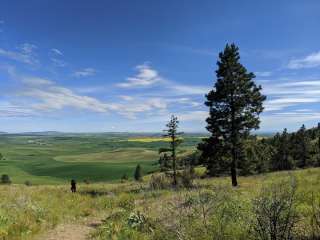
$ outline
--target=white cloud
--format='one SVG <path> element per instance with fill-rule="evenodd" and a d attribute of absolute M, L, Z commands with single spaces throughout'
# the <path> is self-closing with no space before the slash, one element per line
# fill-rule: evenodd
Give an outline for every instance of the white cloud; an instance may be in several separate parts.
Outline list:
<path fill-rule="evenodd" d="M 303 58 L 299 59 L 295 59 L 291 60 L 288 64 L 288 68 L 291 69 L 311 68 L 312 68 L 320 66 L 320 51 L 311 54 Z"/>
<path fill-rule="evenodd" d="M 128 118 L 136 118 L 138 114 L 154 113 L 158 111 L 166 111 L 168 103 L 160 98 L 150 98 L 136 99 L 126 95 L 122 95 L 121 98 L 127 102 L 105 102 L 93 97 L 78 94 L 68 88 L 61 86 L 50 80 L 45 78 L 30 76 L 25 76 L 17 74 L 13 68 L 5 68 L 11 78 L 15 79 L 22 84 L 21 89 L 10 95 L 14 96 L 16 101 L 21 103 L 20 108 L 24 109 L 30 113 L 36 113 L 40 115 L 47 112 L 62 110 L 66 108 L 71 108 L 81 110 L 86 110 L 101 113 L 114 113 L 119 114 Z M 10 110 L 7 107 L 7 116 Z"/>
<path fill-rule="evenodd" d="M 67 63 L 63 60 L 55 58 L 50 58 L 50 59 L 56 67 L 63 67 L 67 66 Z"/>
<path fill-rule="evenodd" d="M 266 101 L 264 105 L 265 107 L 265 111 L 276 111 L 281 110 L 287 107 L 299 105 L 309 103 L 315 103 L 320 102 L 320 98 L 310 98 L 306 97 L 302 98 L 297 98 L 291 97 L 293 98 L 279 98 L 272 100 Z"/>
<path fill-rule="evenodd" d="M 24 87 L 22 91 L 18 93 L 19 96 L 31 98 L 32 102 L 32 108 L 38 110 L 45 111 L 60 110 L 67 107 L 72 107 L 72 108 L 88 110 L 96 112 L 107 112 L 108 108 L 108 104 L 102 102 L 94 98 L 86 96 L 79 95 L 75 93 L 69 89 L 57 85 L 53 82 L 49 80 L 35 77 L 23 77 L 22 80 Z"/>
<path fill-rule="evenodd" d="M 50 50 L 49 55 L 50 59 L 52 62 L 54 66 L 59 67 L 63 67 L 67 66 L 67 63 L 62 59 L 63 55 L 62 51 L 58 50 L 60 49 L 53 48 L 51 49 Z"/>
<path fill-rule="evenodd" d="M 264 105 L 265 107 L 265 111 L 279 111 L 291 106 L 302 107 L 304 105 L 316 103 L 320 103 L 320 80 L 306 81 L 294 80 L 283 82 L 280 80 L 266 81 L 260 82 L 262 86 L 263 93 L 267 96 L 267 100 Z"/>
<path fill-rule="evenodd" d="M 317 121 L 320 117 L 320 112 L 312 111 L 306 111 L 302 112 L 298 110 L 295 111 L 275 113 L 270 115 L 263 114 L 261 117 L 261 128 L 265 129 L 269 131 L 278 131 L 286 127 L 290 126 L 290 130 L 295 130 L 301 126 L 303 124 L 310 123 L 313 121 Z"/>
<path fill-rule="evenodd" d="M 27 54 L 32 54 L 37 47 L 36 45 L 28 43 L 23 43 L 25 44 L 22 44 L 17 48 L 20 49 L 22 53 Z"/>
<path fill-rule="evenodd" d="M 30 109 L 26 109 L 26 108 L 22 106 L 14 105 L 8 102 L 0 102 L 0 117 L 29 117 L 35 115 L 35 113 Z"/>
<path fill-rule="evenodd" d="M 270 77 L 272 74 L 272 72 L 266 71 L 264 72 L 255 72 L 255 75 L 258 77 Z"/>
<path fill-rule="evenodd" d="M 62 51 L 56 48 L 53 48 L 50 50 L 52 54 L 58 55 L 62 56 L 63 55 Z"/>
<path fill-rule="evenodd" d="M 141 99 L 137 99 L 137 101 L 130 101 L 129 103 L 123 104 L 114 104 L 114 110 L 115 110 L 120 114 L 126 117 L 131 119 L 135 119 L 137 116 L 137 114 L 145 113 L 143 114 L 149 113 L 156 114 L 154 113 L 158 111 L 162 112 L 167 110 L 167 102 L 166 102 L 159 98 L 148 98 L 141 101 Z"/>
<path fill-rule="evenodd" d="M 27 84 L 29 86 L 38 87 L 48 85 L 46 86 L 50 85 L 54 85 L 54 83 L 53 82 L 49 80 L 44 78 L 34 77 L 25 77 L 24 79 L 23 77 L 23 82 Z"/>
<path fill-rule="evenodd" d="M 131 101 L 135 99 L 131 96 L 123 95 L 118 96 L 122 99 L 126 101 Z"/>
<path fill-rule="evenodd" d="M 32 65 L 35 65 L 39 63 L 38 59 L 37 59 L 34 51 L 37 47 L 35 45 L 27 43 L 25 43 L 16 48 L 19 50 L 17 51 L 13 51 L 7 50 L 0 48 L 0 56 L 16 61 Z"/>
<path fill-rule="evenodd" d="M 189 111 L 191 112 L 179 113 L 177 115 L 179 120 L 182 121 L 200 121 L 204 122 L 208 116 L 208 111 Z"/>
<path fill-rule="evenodd" d="M 94 76 L 96 74 L 96 70 L 93 68 L 84 68 L 86 69 L 79 70 L 73 73 L 73 76 L 78 77 L 85 77 Z"/>
<path fill-rule="evenodd" d="M 173 91 L 178 95 L 204 95 L 208 93 L 210 89 L 209 87 L 199 86 L 186 85 L 174 84 L 170 84 L 166 87 L 171 88 L 172 92 Z"/>
<path fill-rule="evenodd" d="M 161 86 L 161 91 L 159 95 L 163 95 L 164 92 L 167 95 L 177 96 L 182 95 L 205 95 L 210 89 L 209 87 L 203 86 L 190 85 L 178 84 L 174 82 L 168 80 L 161 76 L 158 71 L 146 64 L 142 64 L 144 65 L 139 65 L 135 68 L 138 70 L 138 74 L 133 77 L 126 78 L 126 82 L 117 84 L 118 87 L 127 88 L 139 88 L 152 87 L 157 84 Z"/>
<path fill-rule="evenodd" d="M 120 83 L 118 85 L 119 87 L 128 88 L 144 87 L 148 87 L 160 82 L 164 81 L 164 79 L 159 75 L 157 71 L 146 64 L 135 66 L 138 72 L 135 76 L 131 77 L 127 77 L 126 82 Z"/>

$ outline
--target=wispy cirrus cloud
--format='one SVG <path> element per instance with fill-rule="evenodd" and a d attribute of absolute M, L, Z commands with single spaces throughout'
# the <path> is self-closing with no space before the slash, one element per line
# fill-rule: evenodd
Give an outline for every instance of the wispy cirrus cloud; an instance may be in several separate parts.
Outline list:
<path fill-rule="evenodd" d="M 0 102 L 0 117 L 6 118 L 17 117 L 30 117 L 35 115 L 36 113 L 31 109 L 27 109 L 23 106 L 15 105 L 11 103 L 7 102 Z"/>
<path fill-rule="evenodd" d="M 17 48 L 20 49 L 22 53 L 27 54 L 33 54 L 34 52 L 38 47 L 36 45 L 28 43 L 23 43 L 25 44 L 22 44 Z"/>
<path fill-rule="evenodd" d="M 274 80 L 272 81 L 264 81 L 261 83 L 263 88 L 263 93 L 268 96 L 268 98 L 264 105 L 265 105 L 265 111 L 281 111 L 288 107 L 294 107 L 292 106 L 301 107 L 304 105 L 315 103 L 320 103 L 320 80 L 305 81 L 297 80 L 292 80 L 290 81 L 286 80 L 286 82 L 278 81 L 277 80 L 276 84 Z"/>
<path fill-rule="evenodd" d="M 168 102 L 156 97 L 136 98 L 124 95 L 107 102 L 100 100 L 97 98 L 84 95 L 76 92 L 69 88 L 59 85 L 55 82 L 49 79 L 41 77 L 21 75 L 16 72 L 14 67 L 7 67 L 3 70 L 6 70 L 10 77 L 21 83 L 20 88 L 15 92 L 10 94 L 13 99 L 17 103 L 14 108 L 9 105 L 2 105 L 2 110 L 0 102 L 0 115 L 13 116 L 45 115 L 49 112 L 55 112 L 66 109 L 82 110 L 100 113 L 111 113 L 118 114 L 127 118 L 134 119 L 140 114 L 148 114 L 166 111 L 168 106 Z"/>
<path fill-rule="evenodd" d="M 172 84 L 171 84 L 167 86 L 174 92 L 177 94 L 186 95 L 204 95 L 209 92 L 210 88 L 209 87 L 193 85 Z"/>
<path fill-rule="evenodd" d="M 0 56 L 4 57 L 5 58 L 19 62 L 20 62 L 31 65 L 35 65 L 39 64 L 39 61 L 36 56 L 35 50 L 37 47 L 36 45 L 28 43 L 21 44 L 23 45 L 18 46 L 16 51 L 3 49 L 4 48 L 0 48 Z"/>
<path fill-rule="evenodd" d="M 76 77 L 86 77 L 93 76 L 98 72 L 93 68 L 85 68 L 74 72 L 72 75 Z"/>
<path fill-rule="evenodd" d="M 54 66 L 59 67 L 65 67 L 67 66 L 67 62 L 66 62 L 62 59 L 63 55 L 64 55 L 62 51 L 56 48 L 51 48 L 53 49 L 50 49 L 49 53 L 49 57 Z"/>
<path fill-rule="evenodd" d="M 119 98 L 126 101 L 130 101 L 134 100 L 134 97 L 126 95 L 120 95 Z"/>
<path fill-rule="evenodd" d="M 290 61 L 289 62 L 287 66 L 290 69 L 296 69 L 309 68 L 320 67 L 320 51 L 312 53 L 311 54 L 303 58 L 297 59 L 293 59 Z"/>
<path fill-rule="evenodd" d="M 49 50 L 53 53 L 53 54 L 63 56 L 63 52 L 60 50 L 56 48 L 53 48 Z"/>
<path fill-rule="evenodd" d="M 269 71 L 266 71 L 262 72 L 255 72 L 255 75 L 258 77 L 270 77 L 272 74 L 273 73 Z"/>
<path fill-rule="evenodd" d="M 278 131 L 282 128 L 289 126 L 294 126 L 298 127 L 302 125 L 303 124 L 311 123 L 311 122 L 319 119 L 320 117 L 320 112 L 316 111 L 303 111 L 295 110 L 295 111 L 275 113 L 271 115 L 262 115 L 261 118 L 261 128 L 266 129 L 269 131 Z M 297 128 L 293 128 L 293 129 L 289 127 L 289 129 L 294 130 Z M 310 125 L 306 127 L 312 127 L 312 125 Z"/>
<path fill-rule="evenodd" d="M 23 90 L 19 94 L 20 96 L 25 97 L 31 98 L 33 101 L 32 108 L 38 110 L 45 111 L 60 110 L 67 107 L 72 107 L 72 108 L 88 110 L 96 112 L 107 112 L 108 108 L 108 105 L 94 98 L 86 96 L 76 94 L 71 90 L 67 88 L 57 85 L 52 81 L 45 79 L 34 77 L 23 77 L 22 80 L 23 86 Z"/>

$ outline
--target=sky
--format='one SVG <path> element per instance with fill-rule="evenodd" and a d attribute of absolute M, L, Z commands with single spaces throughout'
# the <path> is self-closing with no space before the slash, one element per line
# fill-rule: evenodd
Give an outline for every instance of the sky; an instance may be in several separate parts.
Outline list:
<path fill-rule="evenodd" d="M 320 119 L 320 0 L 273 0 L 265 1 L 203 0 L 199 1 L 187 0 L 124 0 L 120 1 L 112 0 L 36 0 L 21 1 L 15 0 L 1 0 L 0 8 L 0 131 L 13 132 L 46 131 L 85 132 L 161 132 L 172 114 L 178 115 L 181 130 L 187 132 L 204 132 L 208 110 L 204 105 L 205 95 L 214 86 L 217 57 L 227 43 L 234 43 L 239 46 L 242 64 L 256 75 L 255 81 L 263 87 L 263 92 L 267 97 L 259 131 L 266 132 L 280 131 L 284 128 L 294 131 L 304 124 L 308 127 L 316 126 Z"/>

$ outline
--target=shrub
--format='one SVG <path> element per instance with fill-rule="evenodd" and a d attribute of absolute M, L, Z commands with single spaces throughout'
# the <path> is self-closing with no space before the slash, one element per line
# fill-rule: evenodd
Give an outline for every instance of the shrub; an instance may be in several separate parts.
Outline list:
<path fill-rule="evenodd" d="M 314 239 L 320 239 L 320 201 L 318 198 L 317 201 L 312 193 L 312 215 L 311 220 L 312 234 Z"/>
<path fill-rule="evenodd" d="M 154 190 L 158 190 L 170 188 L 172 186 L 172 182 L 171 178 L 167 176 L 164 174 L 153 174 L 155 175 L 151 175 L 151 178 L 149 184 L 150 188 Z"/>
<path fill-rule="evenodd" d="M 8 235 L 9 221 L 7 217 L 0 215 L 0 239 L 8 239 L 6 238 Z"/>
<path fill-rule="evenodd" d="M 131 211 L 135 207 L 135 203 L 133 195 L 129 194 L 124 194 L 126 193 L 122 194 L 121 194 L 118 199 L 118 205 L 121 209 L 122 208 L 127 211 Z"/>
<path fill-rule="evenodd" d="M 183 171 L 183 172 L 178 174 L 178 187 L 190 188 L 193 187 L 193 181 L 195 177 L 194 171 L 190 170 L 194 168 L 188 168 L 184 170 Z"/>
<path fill-rule="evenodd" d="M 295 179 L 291 179 L 291 181 L 284 181 L 271 184 L 269 187 L 264 187 L 260 194 L 257 198 L 253 200 L 253 205 L 255 217 L 255 221 L 253 224 L 253 231 L 255 235 L 255 239 L 272 240 L 288 240 L 293 238 L 294 232 L 298 218 L 295 201 L 296 185 Z"/>
<path fill-rule="evenodd" d="M 236 194 L 233 193 L 229 187 L 220 186 L 211 190 L 204 190 L 199 188 L 185 192 L 181 192 L 181 194 L 171 200 L 167 205 L 166 209 L 163 209 L 163 215 L 160 222 L 156 225 L 161 228 L 161 233 L 169 237 L 164 239 L 187 239 L 198 240 L 217 239 L 222 240 L 243 239 L 247 239 L 248 235 L 248 228 L 246 222 L 248 220 L 246 208 L 248 204 L 238 198 Z"/>
<path fill-rule="evenodd" d="M 27 180 L 23 183 L 27 186 L 32 186 L 32 183 L 28 180 Z"/>
<path fill-rule="evenodd" d="M 128 181 L 128 177 L 127 174 L 124 174 L 121 178 L 121 182 L 125 182 Z"/>
<path fill-rule="evenodd" d="M 3 174 L 1 177 L 1 180 L 0 180 L 2 184 L 11 184 L 11 182 L 10 178 L 7 174 Z"/>
<path fill-rule="evenodd" d="M 137 181 L 141 181 L 142 179 L 142 170 L 140 165 L 139 163 L 136 167 L 134 175 L 134 179 Z"/>
<path fill-rule="evenodd" d="M 140 230 L 142 229 L 146 221 L 146 220 L 145 216 L 138 211 L 137 213 L 131 213 L 129 217 L 128 218 L 128 223 L 129 227 Z"/>

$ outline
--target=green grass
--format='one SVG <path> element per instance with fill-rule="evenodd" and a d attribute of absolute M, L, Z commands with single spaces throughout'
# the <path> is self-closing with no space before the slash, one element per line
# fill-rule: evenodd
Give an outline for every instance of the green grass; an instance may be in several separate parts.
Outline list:
<path fill-rule="evenodd" d="M 183 231 L 187 239 L 200 240 L 206 240 L 216 236 L 220 239 L 256 239 L 250 237 L 249 227 L 254 218 L 252 211 L 252 201 L 260 192 L 262 187 L 293 177 L 297 180 L 296 204 L 299 217 L 296 228 L 300 236 L 311 236 L 312 196 L 320 200 L 320 168 L 309 169 L 286 172 L 279 172 L 247 177 L 239 177 L 239 187 L 231 189 L 229 177 L 206 179 L 196 179 L 195 184 L 198 188 L 190 189 L 175 189 L 153 190 L 149 188 L 148 177 L 142 182 L 86 184 L 78 184 L 78 193 L 70 194 L 69 185 L 48 186 L 0 185 L 1 208 L 0 213 L 0 238 L 7 239 L 32 239 L 35 234 L 45 231 L 65 222 L 77 222 L 86 217 L 98 217 L 105 220 L 103 224 L 92 233 L 92 239 L 100 240 L 105 239 L 157 240 L 164 239 L 180 239 L 174 234 Z M 213 203 L 210 208 L 218 208 L 207 219 L 210 229 L 209 235 L 205 234 L 203 219 L 198 215 L 197 202 L 191 200 L 202 194 L 214 194 L 218 204 Z M 128 219 L 132 216 L 136 216 L 139 212 L 145 220 L 144 224 L 138 228 L 130 225 Z M 182 221 L 178 224 L 188 211 L 194 211 L 195 215 L 186 222 Z M 218 210 L 221 206 L 223 211 Z"/>
<path fill-rule="evenodd" d="M 137 164 L 141 164 L 144 174 L 148 173 L 157 169 L 158 153 L 158 148 L 168 146 L 167 142 L 163 141 L 158 137 L 159 141 L 147 141 L 149 142 L 134 141 L 131 139 L 143 139 L 144 135 L 136 135 L 89 134 L 63 134 L 54 136 L 14 135 L 6 135 L 0 136 L 0 152 L 4 155 L 5 159 L 0 161 L 0 174 L 8 174 L 14 183 L 23 183 L 30 180 L 33 184 L 60 184 L 67 183 L 73 178 L 80 182 L 86 180 L 93 182 L 115 181 L 118 180 L 125 174 L 132 178 L 134 170 Z M 186 136 L 184 140 L 180 153 L 184 154 L 194 149 L 199 140 L 199 136 Z"/>
<path fill-rule="evenodd" d="M 140 163 L 144 161 L 149 161 L 153 159 L 158 159 L 158 152 L 153 150 L 144 149 L 138 148 L 120 148 L 113 150 L 100 152 L 98 153 L 91 153 L 75 155 L 64 155 L 53 158 L 58 161 L 69 162 L 102 162 L 115 164 L 119 163 L 120 164 L 133 164 Z"/>

